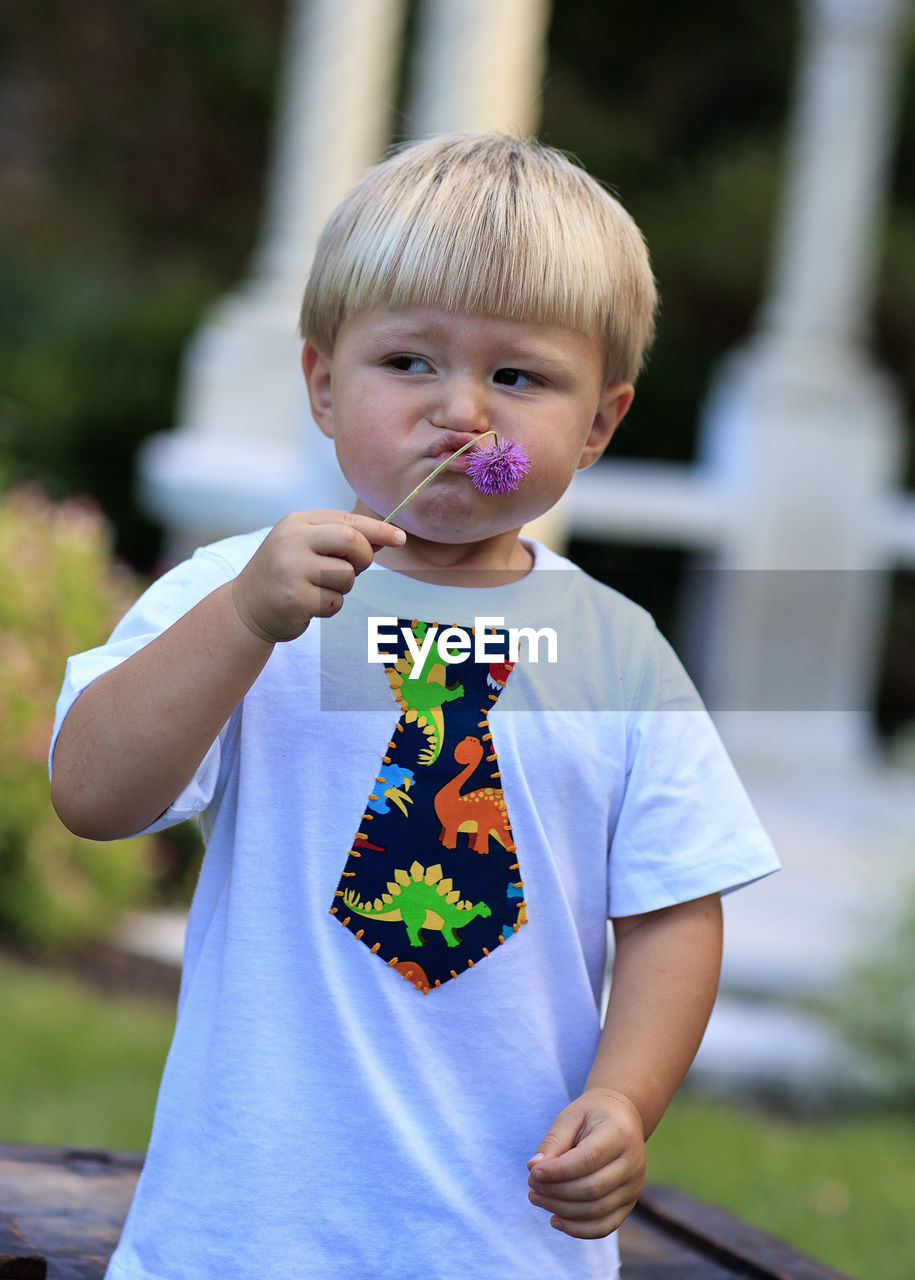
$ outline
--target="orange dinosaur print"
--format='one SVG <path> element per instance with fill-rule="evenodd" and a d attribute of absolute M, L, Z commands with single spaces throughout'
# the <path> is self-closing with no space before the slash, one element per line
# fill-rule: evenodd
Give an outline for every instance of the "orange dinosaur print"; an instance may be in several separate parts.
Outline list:
<path fill-rule="evenodd" d="M 491 836 L 507 850 L 515 850 L 502 789 L 489 786 L 461 794 L 461 788 L 484 758 L 484 748 L 479 738 L 467 735 L 453 748 L 454 761 L 463 766 L 460 772 L 437 791 L 434 798 L 434 811 L 441 824 L 439 840 L 446 849 L 456 849 L 458 832 L 466 832 L 469 836 L 469 847 L 475 852 L 488 855 Z"/>

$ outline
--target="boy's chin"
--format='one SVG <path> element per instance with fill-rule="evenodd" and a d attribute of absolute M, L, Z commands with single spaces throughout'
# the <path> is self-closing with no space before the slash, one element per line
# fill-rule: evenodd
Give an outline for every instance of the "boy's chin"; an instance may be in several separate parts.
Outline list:
<path fill-rule="evenodd" d="M 518 530 L 522 525 L 540 514 L 540 510 L 530 511 L 526 507 L 538 504 L 524 504 L 506 497 L 488 497 L 469 487 L 463 477 L 460 485 L 438 486 L 420 494 L 396 514 L 392 522 L 412 538 L 426 543 L 457 546 L 486 541 Z M 359 497 L 353 511 L 380 519 L 396 508 L 398 499 L 392 500 L 383 513 L 371 504 L 386 505 L 385 495 L 367 495 L 371 501 Z"/>
<path fill-rule="evenodd" d="M 503 518 L 481 518 L 479 513 L 462 518 L 442 513 L 435 519 L 416 517 L 406 509 L 395 517 L 395 521 L 411 538 L 428 543 L 455 546 L 482 542 L 504 535 L 520 528 L 521 522 L 506 512 Z"/>

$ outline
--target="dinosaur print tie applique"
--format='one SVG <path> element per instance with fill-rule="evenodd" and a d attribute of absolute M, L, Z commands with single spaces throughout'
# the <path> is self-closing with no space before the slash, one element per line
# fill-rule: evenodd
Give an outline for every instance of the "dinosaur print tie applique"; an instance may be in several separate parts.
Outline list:
<path fill-rule="evenodd" d="M 385 667 L 388 681 L 401 713 L 381 764 L 329 911 L 368 948 L 425 994 L 487 958 L 515 934 L 527 918 L 519 865 L 487 718 L 512 672 L 513 663 L 463 661 L 458 665 L 445 664 L 433 644 L 420 660 L 409 649 L 404 632 L 412 632 L 415 652 L 420 653 L 429 623 L 398 620 L 397 659 Z"/>

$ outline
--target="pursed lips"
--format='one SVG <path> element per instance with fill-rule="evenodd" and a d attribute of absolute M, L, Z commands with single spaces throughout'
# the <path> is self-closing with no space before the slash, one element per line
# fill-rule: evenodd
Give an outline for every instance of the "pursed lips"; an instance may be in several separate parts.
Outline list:
<path fill-rule="evenodd" d="M 474 437 L 474 433 L 449 431 L 442 431 L 423 456 L 440 460 L 445 456 L 453 453 L 469 443 Z M 463 455 L 457 461 L 461 464 L 467 455 Z"/>

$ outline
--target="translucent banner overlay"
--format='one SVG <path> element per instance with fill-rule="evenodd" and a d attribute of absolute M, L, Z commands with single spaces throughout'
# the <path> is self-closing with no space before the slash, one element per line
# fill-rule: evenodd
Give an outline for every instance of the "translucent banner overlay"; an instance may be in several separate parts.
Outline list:
<path fill-rule="evenodd" d="M 464 663 L 513 664 L 512 682 L 499 707 L 500 714 L 527 710 L 582 711 L 696 710 L 692 679 L 710 711 L 864 712 L 871 708 L 880 653 L 872 621 L 883 610 L 885 576 L 864 571 L 802 570 L 725 570 L 700 568 L 677 576 L 615 573 L 611 591 L 574 571 L 535 570 L 512 584 L 494 576 L 452 574 L 448 583 L 428 584 L 386 572 L 363 574 L 338 615 L 321 623 L 321 705 L 323 710 L 390 710 L 393 679 L 455 687 Z M 676 623 L 667 630 L 676 658 L 637 602 L 669 595 Z"/>

